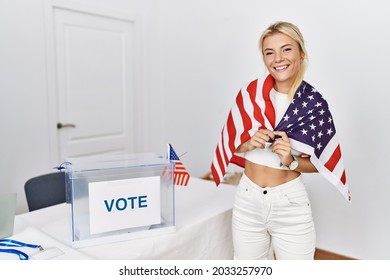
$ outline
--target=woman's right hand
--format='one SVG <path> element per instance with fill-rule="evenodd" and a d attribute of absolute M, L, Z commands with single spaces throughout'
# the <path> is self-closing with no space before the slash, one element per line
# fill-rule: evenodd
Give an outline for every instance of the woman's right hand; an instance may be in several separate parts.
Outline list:
<path fill-rule="evenodd" d="M 236 151 L 239 153 L 247 152 L 255 149 L 256 148 L 264 149 L 266 145 L 266 141 L 267 143 L 271 138 L 272 140 L 275 138 L 275 134 L 271 130 L 267 129 L 261 129 L 257 131 L 256 131 L 254 135 L 247 141 L 243 143 L 238 147 Z"/>

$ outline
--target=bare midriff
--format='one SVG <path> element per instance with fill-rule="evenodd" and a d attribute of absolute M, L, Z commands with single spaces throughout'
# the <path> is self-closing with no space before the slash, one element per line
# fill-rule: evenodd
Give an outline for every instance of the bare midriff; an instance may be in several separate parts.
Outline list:
<path fill-rule="evenodd" d="M 257 164 L 247 160 L 245 162 L 245 169 L 244 173 L 250 180 L 260 187 L 274 187 L 290 181 L 300 176 L 300 172 L 289 170 L 285 170 L 277 169 Z"/>

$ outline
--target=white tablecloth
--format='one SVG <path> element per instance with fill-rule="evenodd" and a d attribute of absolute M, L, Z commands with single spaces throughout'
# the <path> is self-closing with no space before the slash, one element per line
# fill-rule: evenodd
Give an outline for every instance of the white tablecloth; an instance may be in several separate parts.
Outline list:
<path fill-rule="evenodd" d="M 164 259 L 179 259 L 186 260 L 209 259 L 233 259 L 231 228 L 231 213 L 236 187 L 222 184 L 217 188 L 213 182 L 196 178 L 191 178 L 188 187 L 176 186 L 176 231 L 172 233 L 164 233 L 153 236 L 80 248 L 71 248 L 71 212 L 69 204 L 62 204 L 23 214 L 16 216 L 13 238 L 26 243 L 37 243 L 46 248 L 50 247 L 59 249 L 63 253 L 53 259 L 139 259 L 143 260 Z M 17 256 L 6 254 L 0 254 L 0 258 L 17 258 Z"/>

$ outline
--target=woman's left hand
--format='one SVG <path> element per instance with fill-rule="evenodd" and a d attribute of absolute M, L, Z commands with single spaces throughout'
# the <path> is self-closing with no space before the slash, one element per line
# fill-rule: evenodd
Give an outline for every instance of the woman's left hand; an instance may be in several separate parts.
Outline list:
<path fill-rule="evenodd" d="M 274 131 L 275 136 L 276 135 L 281 137 L 277 139 L 276 139 L 272 145 L 271 144 L 272 151 L 278 155 L 280 159 L 281 164 L 285 166 L 289 166 L 291 163 L 293 159 L 291 155 L 291 147 L 290 140 L 287 135 L 284 131 Z"/>

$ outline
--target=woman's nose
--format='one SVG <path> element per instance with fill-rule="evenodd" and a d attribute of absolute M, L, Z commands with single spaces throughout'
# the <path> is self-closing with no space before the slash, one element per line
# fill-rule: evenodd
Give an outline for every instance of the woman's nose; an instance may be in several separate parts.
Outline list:
<path fill-rule="evenodd" d="M 275 57 L 275 62 L 280 62 L 284 60 L 284 58 L 282 54 L 283 53 L 276 52 Z"/>

